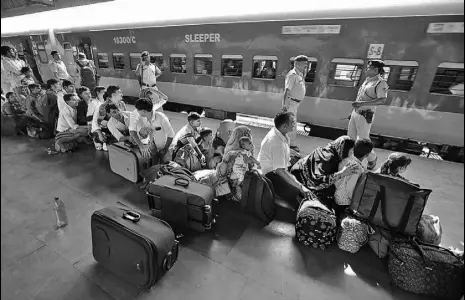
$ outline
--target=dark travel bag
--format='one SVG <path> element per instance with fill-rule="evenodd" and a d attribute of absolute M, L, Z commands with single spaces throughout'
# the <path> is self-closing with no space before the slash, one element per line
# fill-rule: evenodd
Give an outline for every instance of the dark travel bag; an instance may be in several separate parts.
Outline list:
<path fill-rule="evenodd" d="M 241 206 L 244 211 L 257 217 L 268 224 L 275 218 L 275 208 L 273 186 L 270 180 L 255 170 L 245 172 L 242 189 Z"/>
<path fill-rule="evenodd" d="M 139 175 L 141 171 L 150 167 L 150 158 L 143 158 L 139 148 L 135 145 L 131 143 L 118 142 L 108 146 L 109 157 L 110 167 L 113 172 L 134 183 L 138 182 L 142 179 Z"/>

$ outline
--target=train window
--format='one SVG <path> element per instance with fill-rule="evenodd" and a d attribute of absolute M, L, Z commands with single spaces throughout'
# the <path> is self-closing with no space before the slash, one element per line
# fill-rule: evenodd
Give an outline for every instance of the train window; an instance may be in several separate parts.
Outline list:
<path fill-rule="evenodd" d="M 42 43 L 37 43 L 37 48 L 39 59 L 41 63 L 48 63 L 49 61 L 47 53 L 45 47 L 44 43 L 40 42 Z"/>
<path fill-rule="evenodd" d="M 329 74 L 328 83 L 334 85 L 340 86 L 355 87 L 358 85 L 361 77 L 364 61 L 360 59 L 351 59 L 337 58 L 332 60 Z"/>
<path fill-rule="evenodd" d="M 384 69 L 385 71 L 384 78 L 387 82 L 390 90 L 407 91 L 411 90 L 414 82 L 417 75 L 419 63 L 415 61 L 401 61 L 385 60 L 386 67 Z"/>
<path fill-rule="evenodd" d="M 153 64 L 154 64 L 162 71 L 164 70 L 164 66 L 165 62 L 164 61 L 163 54 L 159 53 L 151 53 L 149 54 L 150 58 L 150 62 Z"/>
<path fill-rule="evenodd" d="M 98 65 L 99 69 L 107 69 L 109 68 L 109 64 L 108 55 L 107 53 L 98 53 Z"/>
<path fill-rule="evenodd" d="M 313 83 L 315 80 L 317 63 L 317 59 L 313 57 L 308 57 L 309 59 L 309 64 L 306 75 L 305 76 L 305 82 L 308 83 Z M 293 69 L 294 67 L 294 61 L 295 57 L 291 57 L 290 60 L 290 69 Z"/>
<path fill-rule="evenodd" d="M 213 56 L 209 54 L 195 54 L 194 57 L 194 74 L 197 75 L 210 75 L 212 74 L 213 60 Z"/>
<path fill-rule="evenodd" d="M 170 57 L 170 69 L 172 73 L 186 73 L 187 63 L 186 55 L 184 54 L 171 54 Z"/>
<path fill-rule="evenodd" d="M 113 59 L 114 69 L 117 70 L 124 70 L 125 66 L 124 57 L 124 53 L 113 53 Z"/>
<path fill-rule="evenodd" d="M 431 93 L 443 94 L 448 95 L 464 96 L 464 63 L 447 63 L 441 63 L 438 68 L 432 84 L 430 90 Z"/>
<path fill-rule="evenodd" d="M 141 53 L 131 53 L 129 54 L 130 58 L 130 64 L 131 70 L 135 71 L 137 67 L 137 66 L 141 61 Z"/>
<path fill-rule="evenodd" d="M 264 56 L 258 55 L 253 57 L 253 78 L 264 79 L 275 79 L 276 77 L 277 62 L 278 60 L 276 56 Z"/>
<path fill-rule="evenodd" d="M 242 77 L 242 71 L 243 59 L 242 55 L 224 55 L 223 54 L 221 63 L 222 69 L 222 76 Z"/>

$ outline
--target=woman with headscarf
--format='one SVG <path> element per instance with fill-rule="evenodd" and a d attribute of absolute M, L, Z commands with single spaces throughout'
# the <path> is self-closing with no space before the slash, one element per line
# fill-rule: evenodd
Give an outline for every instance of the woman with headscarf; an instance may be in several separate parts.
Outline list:
<path fill-rule="evenodd" d="M 335 189 L 334 185 L 335 181 L 344 177 L 352 175 L 357 169 L 355 165 L 349 165 L 338 172 L 339 163 L 349 155 L 349 151 L 354 147 L 355 142 L 348 136 L 342 136 L 323 147 L 316 148 L 312 153 L 301 159 L 292 167 L 291 172 L 296 178 L 300 182 L 313 191 L 321 202 L 330 208 L 334 208 L 334 197 Z"/>
<path fill-rule="evenodd" d="M 226 142 L 230 140 L 229 139 L 236 125 L 234 121 L 230 119 L 228 119 L 221 121 L 220 124 L 213 141 L 213 145 L 214 153 L 223 156 L 225 153 Z"/>

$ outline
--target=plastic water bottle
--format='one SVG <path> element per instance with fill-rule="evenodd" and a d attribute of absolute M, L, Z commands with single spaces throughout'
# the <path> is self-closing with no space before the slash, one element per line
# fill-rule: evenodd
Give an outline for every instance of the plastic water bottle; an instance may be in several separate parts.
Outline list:
<path fill-rule="evenodd" d="M 55 197 L 54 201 L 53 208 L 55 212 L 56 220 L 57 227 L 60 228 L 66 226 L 68 223 L 68 221 L 66 213 L 65 206 L 62 200 L 61 200 L 57 197 Z"/>

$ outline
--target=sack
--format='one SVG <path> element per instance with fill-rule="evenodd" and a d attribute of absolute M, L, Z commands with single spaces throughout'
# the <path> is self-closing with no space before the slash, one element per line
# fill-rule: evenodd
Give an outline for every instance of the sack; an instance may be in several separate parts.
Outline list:
<path fill-rule="evenodd" d="M 437 216 L 427 215 L 422 215 L 417 231 L 417 236 L 420 241 L 424 243 L 438 246 L 441 244 L 442 236 L 442 227 L 439 219 Z"/>
<path fill-rule="evenodd" d="M 211 228 L 211 224 L 215 222 L 212 211 L 212 202 L 214 198 L 214 190 L 209 186 L 168 175 L 166 175 L 151 183 L 147 186 L 146 191 L 149 207 L 153 215 L 170 223 L 190 228 L 199 232 L 203 232 Z"/>
<path fill-rule="evenodd" d="M 202 169 L 201 161 L 200 158 L 194 149 L 190 144 L 187 144 L 177 150 L 175 156 L 173 160 L 182 167 L 187 169 L 192 172 L 194 172 Z"/>
<path fill-rule="evenodd" d="M 257 217 L 268 224 L 274 219 L 275 213 L 275 208 L 273 186 L 270 180 L 262 175 L 256 170 L 252 170 L 245 173 L 242 185 L 242 191 L 240 203 L 243 210 Z"/>
<path fill-rule="evenodd" d="M 80 69 L 81 84 L 84 83 L 84 85 L 89 84 L 94 84 L 96 81 L 96 77 L 94 68 L 92 67 L 90 62 L 88 61 L 84 62 L 80 61 L 75 62 L 79 65 Z"/>
<path fill-rule="evenodd" d="M 369 234 L 372 232 L 369 225 L 349 216 L 341 221 L 338 238 L 338 246 L 341 250 L 346 251 L 352 253 L 357 253 L 363 245 L 364 245 L 368 242 Z"/>
<path fill-rule="evenodd" d="M 369 239 L 368 243 L 370 247 L 379 258 L 385 258 L 389 253 L 391 236 L 389 231 L 383 229 L 377 226 L 374 226 L 374 231 L 373 233 L 369 235 Z"/>
<path fill-rule="evenodd" d="M 109 145 L 108 148 L 110 167 L 113 172 L 134 183 L 138 182 L 142 179 L 139 174 L 140 174 L 141 170 L 146 169 L 151 165 L 150 158 L 143 157 L 138 147 L 131 147 L 123 142 L 119 142 Z"/>
<path fill-rule="evenodd" d="M 227 178 L 220 178 L 218 175 L 218 171 L 216 170 L 199 170 L 194 173 L 194 175 L 198 182 L 209 186 L 215 189 L 215 197 L 218 197 L 230 194 L 231 192 L 229 185 L 227 181 Z"/>
<path fill-rule="evenodd" d="M 172 229 L 166 222 L 140 213 L 126 207 L 112 206 L 94 212 L 91 218 L 92 251 L 94 259 L 103 266 L 128 282 L 146 290 L 150 289 L 166 272 L 170 270 L 178 258 L 179 247 Z"/>
<path fill-rule="evenodd" d="M 450 299 L 459 299 L 464 293 L 464 263 L 455 254 L 447 249 L 437 246 L 418 243 L 417 239 L 407 242 L 392 242 L 388 265 L 389 273 L 394 283 L 400 288 L 413 293 Z"/>
<path fill-rule="evenodd" d="M 297 213 L 297 219 L 295 227 L 296 237 L 299 242 L 307 246 L 324 250 L 336 240 L 337 227 L 336 216 L 333 211 L 330 210 L 314 197 L 301 203 L 301 205 Z"/>
<path fill-rule="evenodd" d="M 406 234 L 412 236 L 416 236 L 417 228 L 419 223 L 429 196 L 432 191 L 428 189 L 422 189 L 405 181 L 389 176 L 368 172 L 361 175 L 358 180 L 353 195 L 351 209 L 353 210 L 356 217 L 365 220 L 374 225 L 377 225 L 397 233 Z"/>

